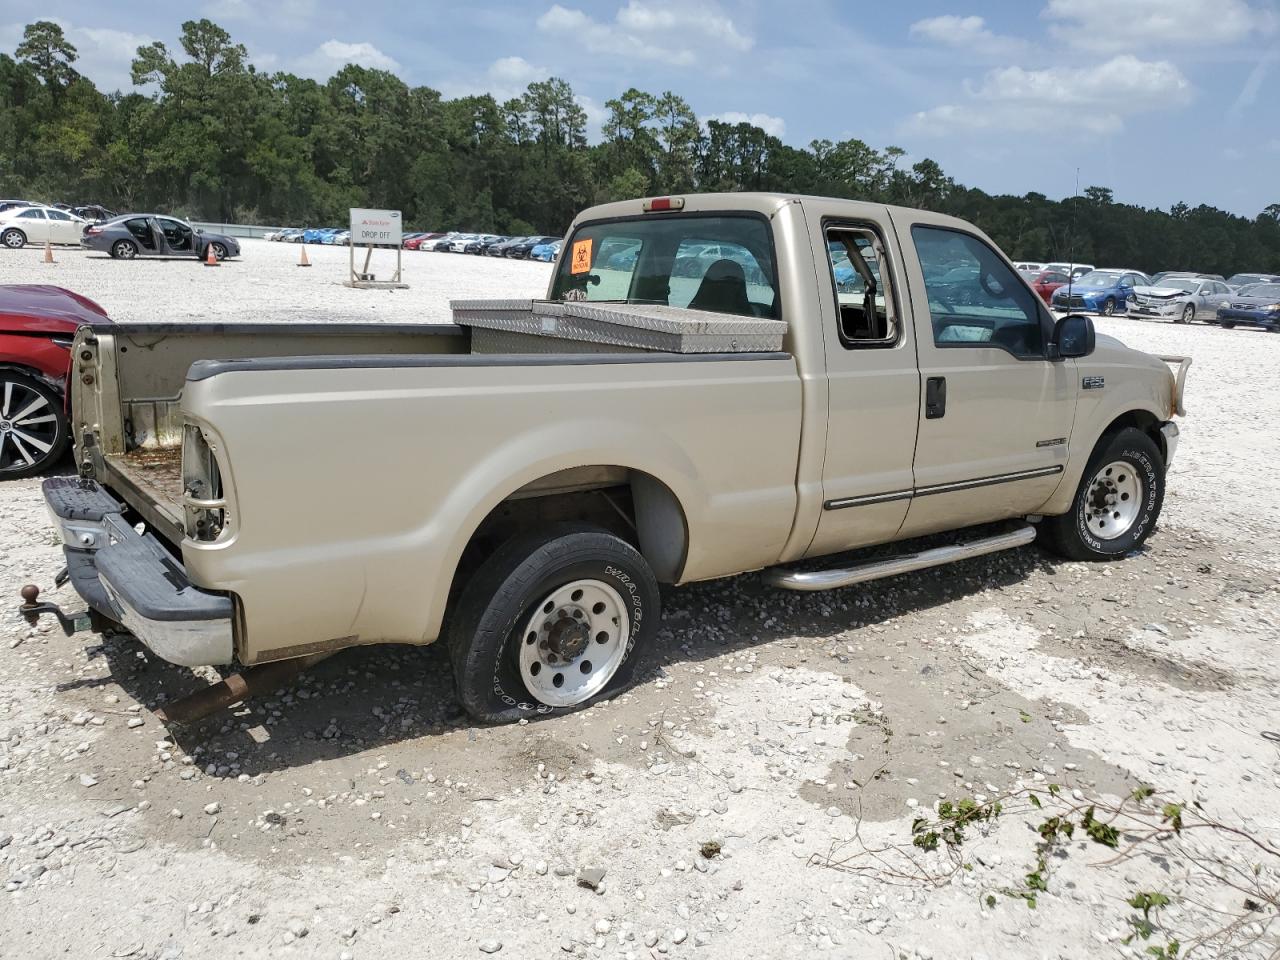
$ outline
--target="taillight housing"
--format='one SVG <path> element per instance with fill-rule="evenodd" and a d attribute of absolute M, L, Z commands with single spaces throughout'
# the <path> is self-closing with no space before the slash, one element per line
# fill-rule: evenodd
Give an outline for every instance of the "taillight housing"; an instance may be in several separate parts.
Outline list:
<path fill-rule="evenodd" d="M 182 451 L 182 495 L 186 535 L 192 540 L 210 542 L 217 541 L 226 528 L 227 514 L 221 476 L 214 446 L 210 444 L 202 428 L 195 424 L 187 423 L 184 427 Z"/>

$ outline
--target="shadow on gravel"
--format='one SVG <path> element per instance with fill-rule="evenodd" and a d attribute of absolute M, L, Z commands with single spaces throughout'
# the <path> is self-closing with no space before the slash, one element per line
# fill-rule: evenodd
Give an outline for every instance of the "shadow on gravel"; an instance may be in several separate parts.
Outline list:
<path fill-rule="evenodd" d="M 178 745 L 197 757 L 233 753 L 239 766 L 218 773 L 265 773 L 380 749 L 403 741 L 467 730 L 471 740 L 478 735 L 454 697 L 449 659 L 442 643 L 426 647 L 384 645 L 349 649 L 315 666 L 279 691 L 248 701 L 187 728 L 169 727 Z M 639 691 L 672 664 L 702 661 L 784 640 L 791 646 L 883 624 L 981 593 L 1014 585 L 1040 570 L 1052 574 L 1056 561 L 1035 546 L 966 561 L 922 574 L 899 577 L 826 593 L 804 594 L 769 588 L 752 574 L 680 588 L 663 588 L 664 617 L 652 670 L 640 681 Z M 105 659 L 110 677 L 74 681 L 68 688 L 116 683 L 151 710 L 205 686 L 213 678 L 150 656 L 130 634 L 106 634 L 88 655 Z M 901 544 L 858 554 L 856 559 L 902 551 Z M 929 538 L 930 545 L 948 538 Z"/>

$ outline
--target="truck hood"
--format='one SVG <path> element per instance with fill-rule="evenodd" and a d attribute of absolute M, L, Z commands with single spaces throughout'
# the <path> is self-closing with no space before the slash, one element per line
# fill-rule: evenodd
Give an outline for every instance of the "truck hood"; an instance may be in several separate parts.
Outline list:
<path fill-rule="evenodd" d="M 105 310 L 94 301 L 61 287 L 50 285 L 0 285 L 0 333 L 70 334 L 83 324 L 102 324 L 109 321 Z"/>

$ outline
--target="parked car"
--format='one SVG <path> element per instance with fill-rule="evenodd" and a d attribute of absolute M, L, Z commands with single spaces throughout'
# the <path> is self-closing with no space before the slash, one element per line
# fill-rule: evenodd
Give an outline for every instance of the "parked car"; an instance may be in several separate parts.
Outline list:
<path fill-rule="evenodd" d="M 1028 278 L 1033 288 L 1046 304 L 1051 304 L 1052 295 L 1056 290 L 1069 284 L 1071 280 L 1068 274 L 1062 271 L 1050 269 L 1044 269 L 1032 277 Z"/>
<path fill-rule="evenodd" d="M 69 433 L 65 390 L 70 367 L 70 350 L 76 330 L 83 325 L 99 325 L 107 322 L 106 312 L 94 301 L 65 289 L 47 285 L 0 285 L 0 480 L 32 476 L 56 464 L 66 449 Z"/>
<path fill-rule="evenodd" d="M 1091 272 L 1096 269 L 1093 265 L 1085 264 L 1073 264 L 1065 262 L 1046 263 L 1045 269 L 1052 270 L 1065 273 L 1074 279 Z"/>
<path fill-rule="evenodd" d="M 486 256 L 505 257 L 509 248 L 535 238 L 522 236 L 523 237 L 509 237 L 497 243 L 489 245 L 484 251 Z"/>
<path fill-rule="evenodd" d="M 448 234 L 441 232 L 426 232 L 415 236 L 403 244 L 406 249 L 427 251 L 432 249 L 434 243 Z"/>
<path fill-rule="evenodd" d="M 79 245 L 86 224 L 85 220 L 68 212 L 47 206 L 14 207 L 0 214 L 0 244 L 9 249 L 20 249 L 28 243 L 44 244 L 45 242 L 66 245 Z"/>
<path fill-rule="evenodd" d="M 481 235 L 468 242 L 464 247 L 463 252 L 470 254 L 480 255 L 484 253 L 488 246 L 502 242 L 508 238 L 496 235 Z"/>
<path fill-rule="evenodd" d="M 87 226 L 80 241 L 86 249 L 109 253 L 112 258 L 130 260 L 140 257 L 192 257 L 205 260 L 211 247 L 216 259 L 220 261 L 241 255 L 239 240 L 228 236 L 195 229 L 189 223 L 169 216 L 157 214 L 125 214 L 105 223 Z"/>
<path fill-rule="evenodd" d="M 504 252 L 504 256 L 511 258 L 531 258 L 532 250 L 540 245 L 558 243 L 562 237 L 546 236 L 527 237 L 512 245 Z"/>
<path fill-rule="evenodd" d="M 1249 285 L 1261 283 L 1275 283 L 1280 282 L 1280 276 L 1267 274 L 1255 273 L 1240 273 L 1232 276 L 1226 280 L 1227 285 L 1236 290 Z"/>
<path fill-rule="evenodd" d="M 1160 283 L 1147 286 L 1139 285 L 1134 287 L 1133 299 L 1128 305 L 1128 312 L 1140 316 L 1151 316 L 1172 320 L 1176 323 L 1190 323 L 1195 320 L 1211 321 L 1216 318 L 1217 310 L 1231 293 L 1230 288 L 1222 281 L 1198 277 L 1179 277 L 1167 275 Z"/>
<path fill-rule="evenodd" d="M 360 343 L 369 325 L 323 324 L 323 331 L 290 331 L 286 357 L 273 337 L 202 340 L 179 324 L 145 337 L 150 350 L 122 350 L 129 332 L 99 336 L 73 382 L 76 403 L 93 404 L 94 416 L 73 420 L 84 475 L 46 480 L 43 493 L 80 597 L 165 659 L 188 666 L 255 663 L 333 652 L 362 642 L 446 643 L 461 706 L 483 723 L 557 715 L 618 695 L 659 655 L 661 584 L 685 584 L 760 570 L 771 589 L 828 590 L 1025 545 L 1038 537 L 1067 559 L 1124 562 L 1156 529 L 1178 437 L 1185 370 L 1098 334 L 1089 316 L 1053 318 L 980 229 L 950 216 L 846 200 L 745 193 L 685 197 L 654 200 L 606 204 L 578 215 L 547 289 L 550 312 L 520 317 L 541 342 L 522 350 L 470 353 L 476 342 L 459 328 L 391 332 L 334 356 L 333 342 Z M 831 236 L 882 248 L 885 297 L 836 298 L 826 252 Z M 597 357 L 562 338 L 553 319 L 585 299 L 611 318 L 594 342 L 670 330 L 665 346 Z M 147 449 L 150 464 L 166 449 L 183 466 L 180 482 L 157 482 L 126 455 L 142 441 L 124 426 L 141 400 L 174 427 L 166 447 Z M 767 286 L 748 286 L 736 261 L 720 260 L 695 280 L 670 276 L 673 250 L 697 241 L 742 250 L 768 278 Z M 973 263 L 972 308 L 938 310 L 921 264 L 942 258 Z M 642 239 L 631 287 L 610 287 L 591 272 L 591 252 L 621 237 Z M 850 560 L 840 553 L 955 530 L 948 544 Z M 377 446 L 378 457 L 334 456 L 333 437 L 356 435 Z M 680 343 L 696 336 L 715 352 L 686 352 Z M 731 331 L 707 330 L 723 314 L 737 318 Z M 782 311 L 783 295 L 816 308 Z M 141 533 L 125 515 L 149 518 Z"/>
<path fill-rule="evenodd" d="M 1280 334 L 1280 277 L 1274 282 L 1251 284 L 1233 292 L 1229 299 L 1217 309 L 1216 320 L 1221 327 L 1231 329 L 1238 325 L 1258 326 Z"/>
<path fill-rule="evenodd" d="M 339 229 L 327 233 L 321 238 L 320 243 L 324 245 L 350 245 L 350 231 Z"/>
<path fill-rule="evenodd" d="M 17 199 L 0 200 L 0 214 L 11 209 L 34 206 L 40 205 L 34 201 Z"/>
<path fill-rule="evenodd" d="M 1074 280 L 1067 286 L 1060 287 L 1052 294 L 1051 305 L 1054 309 L 1073 311 L 1091 311 L 1106 316 L 1125 311 L 1137 285 L 1150 286 L 1149 277 L 1137 271 L 1122 269 L 1106 269 L 1091 271 Z"/>
<path fill-rule="evenodd" d="M 342 228 L 330 227 L 328 228 L 307 228 L 303 234 L 303 242 L 315 244 L 323 242 L 324 237 L 337 232 Z"/>
<path fill-rule="evenodd" d="M 1013 264 L 1014 268 L 1020 272 L 1033 274 L 1037 275 L 1045 269 L 1045 264 L 1037 262 L 1021 261 L 1015 261 Z"/>
<path fill-rule="evenodd" d="M 280 242 L 300 242 L 305 230 L 302 228 L 284 228 L 268 238 Z"/>
<path fill-rule="evenodd" d="M 561 250 L 562 241 L 558 239 L 552 242 L 540 244 L 532 247 L 528 255 L 528 259 L 549 262 L 553 262 L 558 261 Z"/>

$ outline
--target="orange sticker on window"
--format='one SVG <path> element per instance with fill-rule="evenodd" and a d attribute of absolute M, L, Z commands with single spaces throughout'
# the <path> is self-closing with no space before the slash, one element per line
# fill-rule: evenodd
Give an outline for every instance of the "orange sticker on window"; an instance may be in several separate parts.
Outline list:
<path fill-rule="evenodd" d="M 571 274 L 577 274 L 589 272 L 591 266 L 592 252 L 592 239 L 587 239 L 577 241 L 572 245 Z"/>

